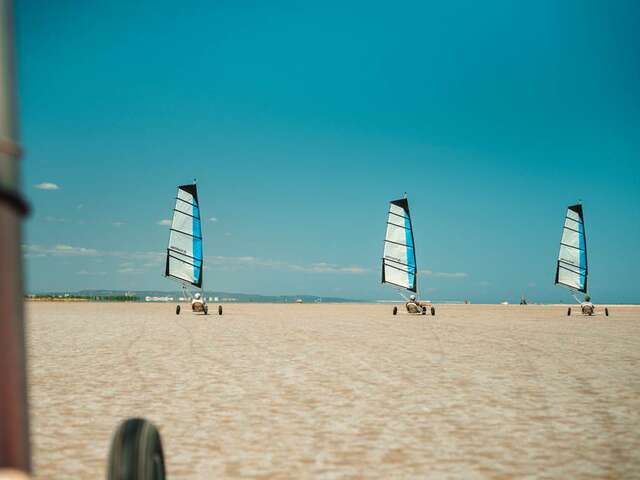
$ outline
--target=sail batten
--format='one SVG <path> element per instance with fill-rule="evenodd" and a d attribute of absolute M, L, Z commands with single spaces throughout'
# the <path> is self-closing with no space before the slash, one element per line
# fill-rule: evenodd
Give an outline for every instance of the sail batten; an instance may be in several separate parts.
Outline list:
<path fill-rule="evenodd" d="M 202 284 L 203 260 L 201 220 L 196 184 L 180 185 L 175 199 L 176 204 L 173 210 L 173 218 L 171 223 L 165 270 L 165 275 L 200 288 Z"/>
<path fill-rule="evenodd" d="M 586 233 L 584 221 L 583 209 L 581 204 L 576 204 L 568 207 L 564 223 L 557 263 L 555 283 L 583 293 L 587 293 L 587 283 L 588 271 L 587 256 Z"/>
<path fill-rule="evenodd" d="M 413 231 L 407 198 L 390 201 L 389 207 L 382 262 L 382 282 L 391 284 L 415 292 L 417 291 L 417 271 L 415 253 Z"/>

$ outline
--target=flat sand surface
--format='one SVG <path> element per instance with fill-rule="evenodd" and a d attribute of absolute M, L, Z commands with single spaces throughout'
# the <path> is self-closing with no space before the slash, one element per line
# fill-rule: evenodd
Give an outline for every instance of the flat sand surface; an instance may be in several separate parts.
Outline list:
<path fill-rule="evenodd" d="M 176 317 L 172 304 L 27 303 L 34 471 L 39 479 L 104 479 L 110 438 L 118 423 L 129 416 L 144 416 L 156 424 L 162 433 L 169 479 L 252 478 L 594 478 L 640 478 L 640 307 L 612 307 L 610 317 L 566 317 L 566 307 L 536 306 L 437 306 L 437 316 L 390 315 L 391 305 L 225 305 L 225 314 L 204 316 L 186 311 Z"/>

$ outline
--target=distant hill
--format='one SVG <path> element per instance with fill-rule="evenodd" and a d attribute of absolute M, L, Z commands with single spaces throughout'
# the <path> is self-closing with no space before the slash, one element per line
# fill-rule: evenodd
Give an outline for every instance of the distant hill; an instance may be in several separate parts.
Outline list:
<path fill-rule="evenodd" d="M 349 299 L 338 297 L 326 297 L 311 295 L 281 295 L 275 296 L 243 293 L 203 291 L 203 295 L 207 298 L 218 298 L 218 302 L 253 303 L 294 303 L 299 299 L 306 303 L 363 303 L 363 300 L 355 299 Z M 37 296 L 47 296 L 70 295 L 74 297 L 138 297 L 138 301 L 143 301 L 147 297 L 172 297 L 176 300 L 184 294 L 181 290 L 168 291 L 152 290 L 133 290 L 129 291 L 119 290 L 82 290 L 73 292 L 68 291 L 50 292 L 45 292 L 37 294 Z"/>

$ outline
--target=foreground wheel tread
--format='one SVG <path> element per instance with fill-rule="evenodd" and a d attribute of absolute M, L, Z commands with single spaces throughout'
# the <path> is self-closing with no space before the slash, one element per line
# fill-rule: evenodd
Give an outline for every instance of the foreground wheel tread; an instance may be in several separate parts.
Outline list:
<path fill-rule="evenodd" d="M 165 480 L 165 468 L 163 452 L 160 435 L 154 425 L 142 418 L 130 418 L 120 424 L 112 440 L 109 457 L 107 480 Z"/>

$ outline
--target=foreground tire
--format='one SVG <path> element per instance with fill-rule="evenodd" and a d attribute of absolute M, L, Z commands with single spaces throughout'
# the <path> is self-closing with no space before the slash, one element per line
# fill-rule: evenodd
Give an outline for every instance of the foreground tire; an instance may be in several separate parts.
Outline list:
<path fill-rule="evenodd" d="M 426 315 L 427 309 L 423 307 L 421 313 L 422 315 Z"/>
<path fill-rule="evenodd" d="M 397 315 L 398 310 L 397 306 L 394 306 L 393 309 L 393 314 L 394 316 Z"/>
<path fill-rule="evenodd" d="M 223 314 L 223 308 L 220 304 L 218 307 L 218 314 L 221 315 Z"/>
<path fill-rule="evenodd" d="M 153 424 L 141 418 L 132 418 L 121 423 L 113 437 L 109 453 L 107 480 L 162 480 L 166 478 L 163 452 L 160 435 Z"/>
<path fill-rule="evenodd" d="M 208 315 L 208 306 L 205 305 L 204 308 L 204 315 Z"/>
<path fill-rule="evenodd" d="M 181 310 L 181 309 L 180 305 L 177 305 L 176 308 L 176 315 L 179 315 Z"/>
<path fill-rule="evenodd" d="M 435 313 L 435 308 L 433 307 L 431 307 L 431 315 L 434 316 L 435 316 L 436 312 Z"/>
<path fill-rule="evenodd" d="M 571 307 L 569 307 L 567 312 L 567 316 L 570 316 L 571 314 Z"/>
<path fill-rule="evenodd" d="M 609 316 L 609 312 L 608 308 L 605 307 L 605 316 Z"/>

